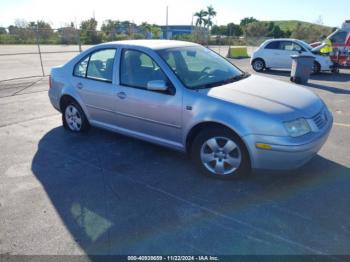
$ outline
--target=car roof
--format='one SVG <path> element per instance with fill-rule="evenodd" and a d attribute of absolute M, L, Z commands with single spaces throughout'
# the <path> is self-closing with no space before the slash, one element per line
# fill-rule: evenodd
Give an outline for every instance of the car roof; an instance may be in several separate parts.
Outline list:
<path fill-rule="evenodd" d="M 120 40 L 122 41 L 117 41 L 109 42 L 101 44 L 102 45 L 117 45 L 117 46 L 121 45 L 125 46 L 144 47 L 149 48 L 155 50 L 163 49 L 180 47 L 191 46 L 198 46 L 200 45 L 191 42 L 172 40 Z"/>
<path fill-rule="evenodd" d="M 290 38 L 275 38 L 277 39 L 272 39 L 266 40 L 266 42 L 281 41 L 297 41 L 298 42 L 302 40 Z"/>

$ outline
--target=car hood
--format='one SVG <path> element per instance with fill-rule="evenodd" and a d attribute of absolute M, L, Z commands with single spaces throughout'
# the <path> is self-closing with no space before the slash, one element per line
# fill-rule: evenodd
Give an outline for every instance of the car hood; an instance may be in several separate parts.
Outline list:
<path fill-rule="evenodd" d="M 311 118 L 319 112 L 323 106 L 322 100 L 315 94 L 303 87 L 293 84 L 255 75 L 251 75 L 250 77 L 226 85 L 215 87 L 210 89 L 202 90 L 207 96 L 225 101 L 248 108 L 269 114 L 277 115 L 286 120 L 300 117 Z"/>

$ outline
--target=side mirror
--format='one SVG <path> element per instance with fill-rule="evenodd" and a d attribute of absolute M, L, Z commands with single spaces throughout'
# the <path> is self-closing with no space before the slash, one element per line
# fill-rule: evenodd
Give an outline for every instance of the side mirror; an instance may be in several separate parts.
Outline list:
<path fill-rule="evenodd" d="M 168 89 L 168 87 L 165 81 L 163 80 L 152 80 L 147 83 L 147 88 L 148 90 L 157 91 L 167 91 Z"/>

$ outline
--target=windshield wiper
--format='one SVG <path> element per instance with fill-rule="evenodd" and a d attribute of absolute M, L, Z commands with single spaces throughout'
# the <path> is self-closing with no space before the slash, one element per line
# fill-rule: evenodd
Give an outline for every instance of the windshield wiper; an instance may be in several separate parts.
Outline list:
<path fill-rule="evenodd" d="M 217 81 L 219 82 L 209 83 L 198 87 L 198 89 L 203 89 L 210 88 L 218 86 L 220 86 L 231 83 L 238 81 L 245 78 L 249 77 L 250 75 L 250 74 L 245 72 L 241 74 L 230 78 L 225 80 Z"/>

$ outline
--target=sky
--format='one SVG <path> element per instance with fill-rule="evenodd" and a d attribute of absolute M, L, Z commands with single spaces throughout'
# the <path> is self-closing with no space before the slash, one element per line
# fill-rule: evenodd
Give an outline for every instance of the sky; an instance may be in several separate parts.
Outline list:
<path fill-rule="evenodd" d="M 217 12 L 217 15 L 214 19 L 214 23 L 219 25 L 231 22 L 238 23 L 242 18 L 252 16 L 260 20 L 299 20 L 309 22 L 314 22 L 322 20 L 324 25 L 335 27 L 339 27 L 345 19 L 350 19 L 349 6 L 349 0 L 334 0 L 332 1 L 320 0 L 210 0 L 105 0 L 22 0 L 0 0 L 0 26 L 6 27 L 14 23 L 15 19 L 23 19 L 27 21 L 45 20 L 50 23 L 53 28 L 58 28 L 64 26 L 72 21 L 79 24 L 83 20 L 94 16 L 98 21 L 100 27 L 104 20 L 108 19 L 119 20 L 127 20 L 132 21 L 138 24 L 145 21 L 149 23 L 164 25 L 166 20 L 166 6 L 168 6 L 169 14 L 169 25 L 177 25 L 191 24 L 193 13 L 211 4 Z"/>

